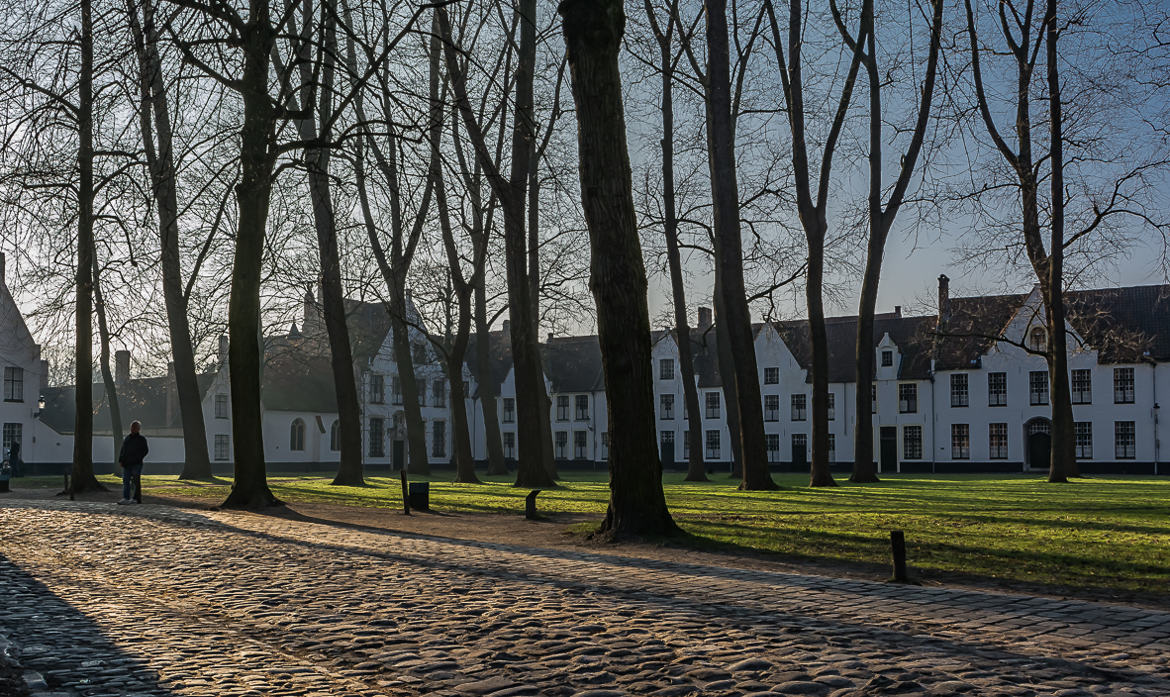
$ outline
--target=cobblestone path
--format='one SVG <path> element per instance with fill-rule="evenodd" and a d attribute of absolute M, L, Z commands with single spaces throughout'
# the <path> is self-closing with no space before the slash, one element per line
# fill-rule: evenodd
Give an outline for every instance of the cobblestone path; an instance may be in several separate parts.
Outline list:
<path fill-rule="evenodd" d="M 612 556 L 602 552 L 550 550 L 395 533 L 339 524 L 316 524 L 235 512 L 200 512 L 153 505 L 121 508 L 107 504 L 8 500 L 0 502 L 0 631 L 21 647 L 21 663 L 44 674 L 49 689 L 64 695 L 452 695 L 589 697 L 777 694 L 846 697 L 877 695 L 1170 695 L 1170 614 L 1120 606 L 974 591 L 908 587 L 834 578 Z"/>

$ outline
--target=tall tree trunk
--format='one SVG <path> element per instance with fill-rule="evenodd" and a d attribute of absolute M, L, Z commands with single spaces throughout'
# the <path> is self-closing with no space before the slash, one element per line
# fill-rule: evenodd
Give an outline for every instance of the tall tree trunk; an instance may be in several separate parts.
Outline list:
<path fill-rule="evenodd" d="M 393 333 L 392 342 L 393 354 L 397 368 L 407 429 L 407 472 L 414 474 L 429 474 L 429 460 L 426 449 L 424 424 L 422 418 L 420 403 L 420 389 L 425 391 L 425 384 L 420 388 L 415 369 L 407 319 L 408 308 L 406 304 L 405 287 L 397 286 L 400 290 L 391 298 L 391 324 Z"/>
<path fill-rule="evenodd" d="M 272 154 L 275 118 L 268 91 L 270 57 L 275 35 L 269 20 L 269 3 L 265 0 L 250 0 L 250 14 L 242 39 L 244 58 L 241 86 L 244 115 L 241 131 L 240 152 L 241 177 L 236 187 L 238 218 L 228 320 L 230 338 L 229 357 L 234 463 L 233 487 L 222 507 L 245 508 L 280 504 L 267 485 L 261 410 L 261 363 L 260 284 L 265 232 L 271 193 L 274 158 Z"/>
<path fill-rule="evenodd" d="M 121 414 L 115 379 L 110 368 L 110 335 L 100 279 L 100 266 L 95 253 L 93 263 L 93 291 L 95 315 L 98 321 L 100 349 L 100 367 L 106 392 L 106 399 L 110 414 L 113 449 L 112 452 L 115 465 L 122 442 L 123 435 Z"/>
<path fill-rule="evenodd" d="M 1079 475 L 1075 453 L 1075 436 L 1067 355 L 1066 316 L 1063 283 L 1063 269 L 1065 238 L 1065 206 L 1062 105 L 1057 44 L 1059 35 L 1057 0 L 1047 0 L 1045 20 L 1046 63 L 1049 109 L 1051 184 L 1051 234 L 1047 279 L 1041 278 L 1042 285 L 1046 287 L 1045 298 L 1049 340 L 1049 369 L 1052 387 L 1052 423 L 1049 482 L 1067 481 L 1067 477 Z"/>
<path fill-rule="evenodd" d="M 308 183 L 312 205 L 321 273 L 322 312 L 330 349 L 330 359 L 339 419 L 339 468 L 332 485 L 359 486 L 364 484 L 361 450 L 361 418 L 351 345 L 346 320 L 335 215 L 332 204 L 329 169 L 331 152 L 324 145 L 307 148 L 305 155 Z M 332 106 L 336 49 L 336 8 L 326 7 L 321 12 L 323 41 L 320 77 L 314 75 L 310 55 L 302 55 L 300 75 L 304 92 L 310 95 L 314 90 L 313 81 L 319 79 L 320 101 L 318 105 L 300 104 L 302 109 L 312 112 L 315 105 L 320 128 L 313 116 L 298 121 L 299 134 L 305 142 L 327 142 L 331 137 Z M 304 12 L 306 31 L 311 20 L 312 5 L 306 1 Z M 308 54 L 308 42 L 302 42 L 302 52 Z"/>
<path fill-rule="evenodd" d="M 739 205 L 731 108 L 728 35 L 725 0 L 709 0 L 706 4 L 708 62 L 707 105 L 708 156 L 712 191 L 716 264 L 721 273 L 722 324 L 727 324 L 728 347 L 735 359 L 734 374 L 724 376 L 724 382 L 734 379 L 740 421 L 739 432 L 731 435 L 741 443 L 743 477 L 740 488 L 746 490 L 765 490 L 777 488 L 768 470 L 759 379 L 754 346 L 754 338 L 743 278 L 743 260 L 739 221 Z"/>
<path fill-rule="evenodd" d="M 565 0 L 560 7 L 577 111 L 582 199 L 592 249 L 590 286 L 598 309 L 598 331 L 607 393 L 623 398 L 607 400 L 610 441 L 610 503 L 600 532 L 611 537 L 672 534 L 678 531 L 667 509 L 661 482 L 662 469 L 657 450 L 649 320 L 646 294 L 647 284 L 635 218 L 629 160 L 626 144 L 618 57 L 625 20 L 621 0 Z"/>
<path fill-rule="evenodd" d="M 725 417 L 730 440 L 728 444 L 729 452 L 731 478 L 743 480 L 743 457 L 742 442 L 739 436 L 741 429 L 741 423 L 738 392 L 735 377 L 735 361 L 728 332 L 729 323 L 724 320 L 721 286 L 721 273 L 717 267 L 715 275 L 713 301 L 715 316 L 715 339 L 716 357 L 724 400 Z"/>
<path fill-rule="evenodd" d="M 487 321 L 486 275 L 480 275 L 475 284 L 475 314 L 476 336 L 475 357 L 479 378 L 477 389 L 483 416 L 488 459 L 487 474 L 492 475 L 502 475 L 508 472 L 502 444 L 498 415 L 498 388 L 492 368 L 490 328 Z"/>
<path fill-rule="evenodd" d="M 168 100 L 157 46 L 161 38 L 156 25 L 152 0 L 142 0 L 142 22 L 140 26 L 132 1 L 128 3 L 128 14 L 135 39 L 139 70 L 142 105 L 139 116 L 140 129 L 151 177 L 154 201 L 159 221 L 160 253 L 162 284 L 184 438 L 184 464 L 180 477 L 184 479 L 206 479 L 212 477 L 200 391 L 197 380 L 192 341 L 187 316 L 188 305 L 182 277 L 178 222 L 179 218 L 172 132 Z"/>
<path fill-rule="evenodd" d="M 94 258 L 93 206 L 94 194 L 93 169 L 93 37 L 91 0 L 81 0 L 81 61 L 79 78 L 78 125 L 79 142 L 78 219 L 75 324 L 75 413 L 73 458 L 70 481 L 70 493 L 104 489 L 94 475 L 92 456 L 93 418 L 92 383 L 92 319 Z"/>
<path fill-rule="evenodd" d="M 827 406 L 828 384 L 828 347 L 823 299 L 823 246 L 810 244 L 807 276 L 806 301 L 808 306 L 812 371 L 811 427 L 812 433 L 812 447 L 810 469 L 810 486 L 835 486 L 836 482 L 831 473 L 828 460 L 828 415 Z"/>

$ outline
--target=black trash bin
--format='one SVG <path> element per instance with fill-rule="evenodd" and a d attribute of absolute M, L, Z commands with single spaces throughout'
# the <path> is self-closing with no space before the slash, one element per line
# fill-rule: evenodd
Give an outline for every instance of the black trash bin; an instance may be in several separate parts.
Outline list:
<path fill-rule="evenodd" d="M 409 482 L 408 498 L 410 507 L 413 510 L 429 511 L 429 482 Z"/>

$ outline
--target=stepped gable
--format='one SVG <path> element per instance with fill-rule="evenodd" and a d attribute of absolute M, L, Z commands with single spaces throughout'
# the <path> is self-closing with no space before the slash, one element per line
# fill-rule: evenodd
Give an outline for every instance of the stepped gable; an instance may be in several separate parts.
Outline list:
<path fill-rule="evenodd" d="M 140 420 L 144 432 L 150 435 L 182 435 L 181 411 L 178 406 L 177 393 L 168 421 L 167 406 L 168 377 L 134 378 L 116 387 L 121 415 L 123 432 L 128 432 L 130 421 Z M 74 433 L 76 389 L 71 385 L 62 387 L 47 387 L 41 392 L 45 399 L 45 407 L 40 414 L 40 420 L 54 431 L 62 435 Z M 93 429 L 95 434 L 111 434 L 113 430 L 104 381 L 93 384 Z M 215 377 L 214 371 L 196 375 L 201 398 L 205 395 Z"/>

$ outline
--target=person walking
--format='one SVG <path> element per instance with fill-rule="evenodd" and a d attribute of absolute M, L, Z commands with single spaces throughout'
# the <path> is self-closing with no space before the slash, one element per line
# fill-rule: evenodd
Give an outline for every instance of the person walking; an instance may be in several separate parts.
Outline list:
<path fill-rule="evenodd" d="M 122 467 L 123 489 L 123 499 L 119 501 L 119 505 L 141 504 L 141 496 L 140 479 L 145 457 L 149 451 L 146 438 L 140 434 L 141 424 L 136 420 L 130 424 L 130 434 L 124 439 L 118 459 L 118 464 Z"/>

